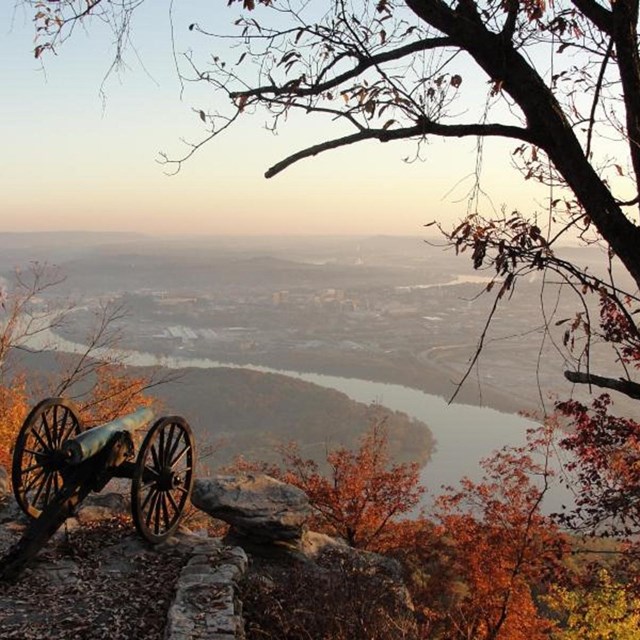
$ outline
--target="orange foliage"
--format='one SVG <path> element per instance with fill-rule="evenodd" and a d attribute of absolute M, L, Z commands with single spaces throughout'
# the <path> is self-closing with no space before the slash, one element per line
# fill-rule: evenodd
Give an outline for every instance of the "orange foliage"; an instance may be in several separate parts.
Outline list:
<path fill-rule="evenodd" d="M 417 505 L 424 490 L 419 484 L 419 467 L 416 463 L 390 465 L 386 431 L 381 424 L 374 424 L 369 431 L 362 436 L 359 448 L 354 451 L 341 447 L 327 453 L 326 458 L 329 468 L 327 476 L 320 472 L 318 464 L 314 460 L 302 458 L 296 445 L 290 444 L 281 450 L 284 466 L 284 470 L 275 465 L 255 464 L 242 459 L 236 461 L 233 467 L 236 471 L 262 471 L 300 488 L 307 494 L 316 513 L 310 524 L 313 529 L 342 537 L 352 546 L 373 551 L 381 551 L 398 546 L 401 527 L 398 517 L 409 512 Z"/>
<path fill-rule="evenodd" d="M 419 548 L 423 564 L 432 567 L 421 584 L 414 584 L 414 592 L 432 629 L 444 630 L 443 636 L 453 640 L 542 640 L 549 637 L 553 624 L 538 612 L 533 596 L 533 591 L 546 589 L 562 572 L 560 562 L 567 550 L 567 541 L 550 519 L 540 513 L 540 503 L 545 491 L 545 483 L 533 484 L 532 477 L 548 477 L 546 467 L 535 462 L 525 448 L 503 449 L 482 464 L 487 474 L 479 484 L 463 478 L 459 491 L 449 490 L 436 504 L 436 526 L 426 543 L 428 547 Z"/>
<path fill-rule="evenodd" d="M 11 386 L 0 385 L 0 464 L 9 470 L 11 463 L 11 452 L 18 432 L 29 410 L 26 388 L 26 380 L 24 376 L 18 376 L 13 381 Z"/>
<path fill-rule="evenodd" d="M 421 637 L 433 640 L 548 640 L 558 624 L 540 612 L 536 598 L 567 578 L 563 562 L 569 549 L 567 538 L 540 509 L 551 472 L 546 465 L 551 446 L 552 428 L 531 431 L 527 446 L 502 449 L 483 463 L 485 474 L 480 483 L 464 478 L 458 491 L 450 488 L 435 503 L 432 521 L 423 516 L 407 519 L 398 518 L 415 507 L 422 493 L 415 465 L 389 465 L 384 430 L 375 425 L 363 438 L 358 450 L 337 449 L 327 454 L 328 474 L 322 474 L 314 461 L 303 459 L 295 445 L 290 445 L 282 451 L 284 467 L 238 460 L 233 468 L 237 471 L 262 471 L 302 488 L 308 495 L 317 515 L 310 524 L 312 528 L 342 536 L 353 546 L 390 554 L 402 562 L 420 626 Z M 542 453 L 541 462 L 534 458 Z"/>
<path fill-rule="evenodd" d="M 146 376 L 131 376 L 126 371 L 126 366 L 110 364 L 99 367 L 96 371 L 96 378 L 89 395 L 78 402 L 82 422 L 86 427 L 90 427 L 105 423 L 132 412 L 142 407 L 147 407 L 154 404 L 154 399 L 144 394 L 150 382 Z"/>

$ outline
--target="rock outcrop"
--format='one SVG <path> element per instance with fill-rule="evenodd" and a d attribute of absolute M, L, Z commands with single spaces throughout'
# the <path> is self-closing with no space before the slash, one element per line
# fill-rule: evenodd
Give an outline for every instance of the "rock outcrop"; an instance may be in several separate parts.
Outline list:
<path fill-rule="evenodd" d="M 255 542 L 292 542 L 299 541 L 302 535 L 304 524 L 312 511 L 307 496 L 302 490 L 262 474 L 247 474 L 234 476 L 215 476 L 211 478 L 196 480 L 192 496 L 192 503 L 198 508 L 213 517 L 224 521 L 231 525 L 232 533 Z"/>
<path fill-rule="evenodd" d="M 86 638 L 114 637 L 99 634 L 116 629 L 119 638 L 134 640 L 243 640 L 248 637 L 284 637 L 284 629 L 291 625 L 310 637 L 326 637 L 325 632 L 346 632 L 348 637 L 360 637 L 362 616 L 379 637 L 416 638 L 415 614 L 398 565 L 393 559 L 349 548 L 344 541 L 304 529 L 311 510 L 307 496 L 297 488 L 264 475 L 218 476 L 196 481 L 192 502 L 201 510 L 232 525 L 231 535 L 224 539 L 210 537 L 205 529 L 196 534 L 183 529 L 161 545 L 148 545 L 136 535 L 124 515 L 129 512 L 128 498 L 116 493 L 93 494 L 41 552 L 16 585 L 0 583 L 0 640 L 18 637 L 44 637 L 65 640 L 70 627 L 94 630 Z M 9 494 L 0 500 L 0 557 L 22 535 L 28 522 Z M 7 474 L 0 473 L 0 480 L 8 484 Z"/>
<path fill-rule="evenodd" d="M 338 567 L 349 568 L 352 574 L 357 576 L 371 587 L 373 593 L 384 593 L 388 603 L 393 603 L 394 610 L 402 612 L 403 617 L 413 618 L 413 604 L 405 583 L 402 567 L 398 561 L 388 556 L 361 550 L 351 547 L 342 540 L 320 533 L 309 531 L 304 533 L 298 550 L 308 559 L 312 561 L 319 567 L 325 566 L 337 570 Z"/>
<path fill-rule="evenodd" d="M 252 554 L 246 578 L 239 586 L 245 624 L 252 638 L 285 638 L 393 638 L 415 640 L 419 637 L 413 605 L 402 578 L 400 565 L 393 560 L 377 554 L 360 551 L 328 536 L 306 531 L 297 550 L 278 555 L 261 553 Z"/>

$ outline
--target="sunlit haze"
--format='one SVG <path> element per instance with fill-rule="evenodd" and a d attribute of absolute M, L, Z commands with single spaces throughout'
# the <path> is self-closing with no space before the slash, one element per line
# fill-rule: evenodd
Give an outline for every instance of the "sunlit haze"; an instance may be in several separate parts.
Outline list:
<path fill-rule="evenodd" d="M 42 64 L 33 57 L 33 27 L 30 14 L 5 2 L 0 9 L 4 31 L 0 46 L 4 63 L 0 72 L 4 94 L 0 108 L 3 146 L 0 231 L 68 230 L 143 231 L 149 233 L 267 234 L 421 234 L 422 225 L 436 218 L 449 222 L 466 213 L 466 198 L 476 158 L 475 140 L 429 140 L 422 150 L 423 160 L 408 164 L 402 159 L 416 155 L 416 144 L 409 142 L 383 144 L 372 142 L 333 152 L 299 163 L 270 181 L 262 176 L 269 166 L 302 147 L 342 133 L 324 122 L 301 117 L 285 126 L 277 137 L 264 129 L 264 117 L 247 115 L 242 123 L 198 152 L 176 176 L 167 176 L 158 161 L 160 150 L 177 157 L 187 149 L 181 139 L 198 142 L 206 133 L 196 109 L 214 109 L 213 97 L 206 87 L 186 86 L 182 96 L 172 52 L 168 3 L 142 5 L 134 19 L 132 43 L 126 54 L 127 67 L 107 78 L 101 98 L 102 81 L 113 58 L 112 35 L 97 24 L 85 33 L 79 31 L 55 54 L 46 55 Z M 529 210 L 543 207 L 544 193 L 527 183 L 509 165 L 513 141 L 485 141 L 483 186 L 491 198 L 484 206 L 526 206 Z M 191 2 L 175 10 L 175 47 L 178 54 L 198 44 L 187 26 L 198 15 L 204 24 L 228 25 L 240 10 L 221 2 Z"/>

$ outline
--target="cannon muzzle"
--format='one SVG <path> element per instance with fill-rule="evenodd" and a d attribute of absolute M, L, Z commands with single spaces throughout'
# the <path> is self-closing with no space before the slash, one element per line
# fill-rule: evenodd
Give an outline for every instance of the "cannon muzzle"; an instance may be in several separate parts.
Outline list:
<path fill-rule="evenodd" d="M 115 434 L 119 432 L 127 432 L 132 435 L 136 431 L 150 422 L 154 416 L 153 411 L 148 408 L 141 408 L 134 412 L 118 419 L 88 430 L 65 442 L 62 447 L 63 453 L 69 464 L 76 465 L 85 461 L 101 451 Z"/>

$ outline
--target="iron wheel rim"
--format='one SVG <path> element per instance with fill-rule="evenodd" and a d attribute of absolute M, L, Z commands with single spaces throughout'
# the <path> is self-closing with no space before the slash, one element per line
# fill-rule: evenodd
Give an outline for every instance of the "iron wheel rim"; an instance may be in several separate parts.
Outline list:
<path fill-rule="evenodd" d="M 131 488 L 131 500 L 133 521 L 140 535 L 150 542 L 156 544 L 167 539 L 178 527 L 184 510 L 190 497 L 194 478 L 195 450 L 193 435 L 188 423 L 180 416 L 168 416 L 158 420 L 148 432 L 142 444 L 137 460 Z"/>
<path fill-rule="evenodd" d="M 64 466 L 64 457 L 62 453 L 62 446 L 67 440 L 80 434 L 84 429 L 78 417 L 77 409 L 73 403 L 63 398 L 48 398 L 37 404 L 29 413 L 22 426 L 15 443 L 12 465 L 12 482 L 15 499 L 22 510 L 30 517 L 37 518 L 54 497 L 62 488 L 64 481 L 62 470 Z"/>

